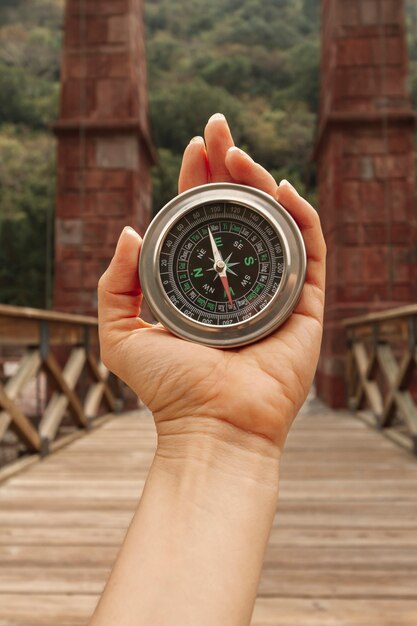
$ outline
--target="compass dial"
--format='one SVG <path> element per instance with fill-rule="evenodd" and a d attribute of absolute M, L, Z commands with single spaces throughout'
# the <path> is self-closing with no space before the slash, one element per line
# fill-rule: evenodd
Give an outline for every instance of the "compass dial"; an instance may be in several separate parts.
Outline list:
<path fill-rule="evenodd" d="M 191 319 L 204 324 L 226 326 L 246 321 L 265 309 L 279 289 L 285 268 L 285 257 L 281 237 L 268 220 L 255 210 L 235 203 L 225 202 L 216 202 L 202 205 L 181 217 L 167 232 L 161 248 L 159 260 L 159 270 L 163 288 L 166 295 L 179 312 Z"/>
<path fill-rule="evenodd" d="M 139 265 L 140 282 L 144 296 L 155 318 L 174 334 L 188 340 L 219 348 L 232 348 L 249 344 L 270 334 L 286 320 L 298 302 L 304 282 L 306 267 L 305 247 L 300 231 L 288 212 L 268 194 L 253 188 L 232 183 L 213 183 L 188 190 L 171 201 L 159 212 L 150 225 L 143 241 Z"/>

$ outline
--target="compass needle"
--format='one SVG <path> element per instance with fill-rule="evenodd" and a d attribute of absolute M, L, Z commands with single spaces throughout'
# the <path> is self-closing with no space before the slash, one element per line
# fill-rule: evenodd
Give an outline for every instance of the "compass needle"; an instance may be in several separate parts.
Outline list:
<path fill-rule="evenodd" d="M 305 250 L 301 235 L 293 219 L 272 197 L 256 189 L 232 183 L 213 183 L 184 192 L 165 206 L 153 220 L 144 238 L 140 259 L 140 277 L 144 295 L 156 319 L 175 334 L 185 339 L 220 348 L 229 348 L 247 344 L 266 336 L 284 322 L 294 309 L 300 295 L 305 275 Z"/>

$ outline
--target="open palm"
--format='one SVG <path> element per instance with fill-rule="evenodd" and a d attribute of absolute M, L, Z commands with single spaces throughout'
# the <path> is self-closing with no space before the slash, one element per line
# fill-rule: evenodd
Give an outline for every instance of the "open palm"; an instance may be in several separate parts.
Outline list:
<path fill-rule="evenodd" d="M 183 418 L 201 418 L 223 420 L 245 431 L 258 434 L 282 445 L 294 418 L 306 397 L 314 376 L 321 344 L 325 277 L 325 245 L 317 212 L 285 181 L 278 186 L 272 176 L 245 153 L 235 147 L 225 118 L 218 113 L 210 119 L 205 130 L 205 138 L 195 137 L 186 148 L 179 180 L 179 192 L 210 182 L 229 181 L 256 187 L 272 195 L 289 211 L 300 227 L 307 250 L 307 269 L 306 282 L 296 310 L 283 326 L 270 336 L 255 344 L 237 349 L 224 351 L 187 342 L 174 336 L 159 325 L 153 326 L 140 319 L 141 294 L 137 271 L 141 239 L 133 229 L 126 228 L 120 237 L 114 258 L 99 282 L 99 316 L 102 357 L 107 366 L 130 386 L 152 411 L 158 428 L 169 423 L 170 429 L 182 428 Z"/>

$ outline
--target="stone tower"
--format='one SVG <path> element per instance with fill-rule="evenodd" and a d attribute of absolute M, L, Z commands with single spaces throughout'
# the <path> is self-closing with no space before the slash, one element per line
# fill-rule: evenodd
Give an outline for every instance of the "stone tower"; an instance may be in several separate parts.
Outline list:
<path fill-rule="evenodd" d="M 108 265 L 121 230 L 126 224 L 135 227 L 143 234 L 151 217 L 151 192 L 150 169 L 155 160 L 148 122 L 146 67 L 143 15 L 143 0 L 66 0 L 63 53 L 62 57 L 60 117 L 54 128 L 58 141 L 58 167 L 56 220 L 54 305 L 56 309 L 70 312 L 95 314 L 97 310 L 96 289 L 99 276 Z"/>
<path fill-rule="evenodd" d="M 414 138 L 414 118 L 407 86 L 408 72 L 404 0 L 322 0 L 322 18 L 321 105 L 316 157 L 318 165 L 319 199 L 320 213 L 328 247 L 327 292 L 324 341 L 317 379 L 318 394 L 331 406 L 345 406 L 344 369 L 346 342 L 341 319 L 352 316 L 416 301 L 416 251 L 417 247 L 413 148 Z"/>

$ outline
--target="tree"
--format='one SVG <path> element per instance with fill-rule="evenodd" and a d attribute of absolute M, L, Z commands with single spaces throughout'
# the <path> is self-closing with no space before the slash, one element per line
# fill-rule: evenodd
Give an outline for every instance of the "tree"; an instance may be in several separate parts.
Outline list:
<path fill-rule="evenodd" d="M 21 135 L 12 128 L 4 129 L 0 137 L 0 228 L 0 302 L 44 308 L 50 305 L 50 293 L 53 220 L 55 193 L 54 187 L 55 179 L 54 142 L 48 135 L 42 134 Z"/>

